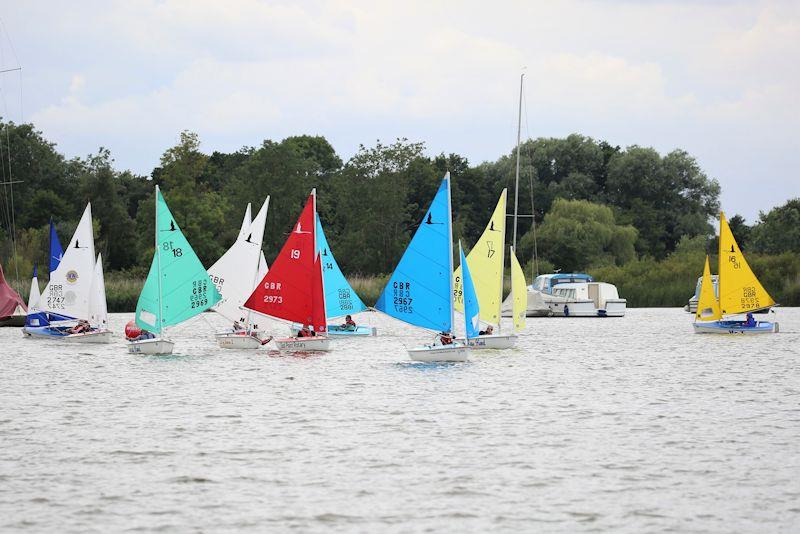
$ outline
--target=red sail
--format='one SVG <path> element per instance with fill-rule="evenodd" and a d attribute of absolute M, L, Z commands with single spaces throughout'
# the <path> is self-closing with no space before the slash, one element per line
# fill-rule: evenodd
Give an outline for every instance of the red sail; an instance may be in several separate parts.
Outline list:
<path fill-rule="evenodd" d="M 24 311 L 28 311 L 26 305 L 17 293 L 6 282 L 2 268 L 0 265 L 0 318 L 5 318 L 12 315 L 18 306 Z"/>
<path fill-rule="evenodd" d="M 315 276 L 321 276 L 319 265 L 315 261 L 315 200 L 313 192 L 308 199 L 302 213 L 284 245 L 268 272 L 245 303 L 243 307 L 262 314 L 293 322 L 313 325 L 317 331 L 324 331 L 324 302 L 320 313 L 316 311 L 324 297 L 313 297 L 318 290 L 321 294 L 322 284 L 315 281 Z M 321 312 L 322 323 L 318 323 Z"/>

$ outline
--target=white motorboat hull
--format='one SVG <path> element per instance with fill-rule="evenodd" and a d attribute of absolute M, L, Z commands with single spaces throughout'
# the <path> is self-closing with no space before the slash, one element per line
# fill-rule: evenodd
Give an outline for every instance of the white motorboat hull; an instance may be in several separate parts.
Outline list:
<path fill-rule="evenodd" d="M 526 317 L 548 317 L 553 315 L 552 311 L 545 301 L 544 296 L 541 292 L 533 289 L 527 289 Z M 501 317 L 513 317 L 512 302 L 512 296 L 510 293 L 502 305 L 501 312 Z"/>
<path fill-rule="evenodd" d="M 548 301 L 548 304 L 554 316 L 559 317 L 624 317 L 626 310 L 626 299 L 613 300 L 606 301 L 606 307 L 598 309 L 592 300 L 578 301 Z"/>
<path fill-rule="evenodd" d="M 517 342 L 518 336 L 514 334 L 492 334 L 469 339 L 468 344 L 470 348 L 475 350 L 492 349 L 496 349 L 500 350 L 513 348 Z M 463 342 L 463 339 L 457 339 L 457 341 Z"/>
<path fill-rule="evenodd" d="M 777 333 L 780 331 L 778 322 L 758 321 L 755 326 L 748 327 L 741 321 L 711 321 L 709 322 L 697 322 L 693 323 L 695 333 L 704 334 L 733 334 L 752 335 Z"/>
<path fill-rule="evenodd" d="M 315 351 L 330 351 L 330 339 L 323 336 L 316 336 L 312 337 L 294 337 L 274 340 L 278 348 L 282 351 L 298 352 Z"/>
<path fill-rule="evenodd" d="M 220 348 L 239 350 L 248 350 L 257 349 L 262 345 L 261 341 L 252 335 L 228 332 L 230 333 L 220 333 L 215 335 L 217 342 Z"/>
<path fill-rule="evenodd" d="M 150 339 L 128 342 L 128 349 L 129 353 L 134 354 L 161 355 L 159 354 L 172 354 L 174 347 L 174 342 L 164 339 Z"/>
<path fill-rule="evenodd" d="M 107 329 L 102 331 L 92 331 L 84 333 L 72 334 L 63 337 L 63 340 L 70 343 L 81 343 L 104 344 L 112 343 L 113 333 Z"/>
<path fill-rule="evenodd" d="M 469 354 L 469 347 L 462 344 L 444 345 L 429 345 L 406 350 L 411 360 L 428 363 L 451 362 L 467 362 Z"/>

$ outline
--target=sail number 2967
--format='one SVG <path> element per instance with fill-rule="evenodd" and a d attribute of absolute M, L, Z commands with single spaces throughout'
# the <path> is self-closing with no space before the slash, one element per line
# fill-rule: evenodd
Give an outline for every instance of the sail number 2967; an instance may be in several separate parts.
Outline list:
<path fill-rule="evenodd" d="M 182 249 L 179 247 L 174 247 L 172 241 L 165 241 L 162 245 L 163 251 L 172 251 L 174 257 L 182 257 Z"/>
<path fill-rule="evenodd" d="M 411 282 L 395 281 L 393 284 L 393 303 L 395 311 L 401 313 L 406 313 L 410 314 L 413 313 L 413 309 L 412 305 L 413 299 L 411 296 Z"/>

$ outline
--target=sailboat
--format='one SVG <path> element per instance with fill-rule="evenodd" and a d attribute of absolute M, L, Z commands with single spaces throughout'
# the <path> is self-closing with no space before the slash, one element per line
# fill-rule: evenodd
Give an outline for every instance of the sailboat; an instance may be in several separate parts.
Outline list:
<path fill-rule="evenodd" d="M 222 300 L 211 309 L 230 321 L 241 325 L 241 329 L 231 329 L 214 334 L 220 348 L 239 349 L 256 349 L 263 344 L 258 335 L 258 326 L 253 324 L 252 312 L 242 310 L 242 305 L 252 293 L 267 270 L 262 250 L 263 235 L 270 198 L 268 196 L 254 219 L 251 222 L 251 205 L 248 203 L 237 240 L 208 271 L 210 279 L 222 296 Z"/>
<path fill-rule="evenodd" d="M 171 354 L 174 348 L 174 342 L 165 337 L 165 329 L 183 322 L 205 311 L 221 300 L 219 292 L 209 279 L 208 274 L 172 215 L 159 189 L 156 185 L 155 194 L 155 249 L 151 267 L 137 303 L 135 318 L 136 325 L 149 333 L 128 342 L 129 353 L 154 354 Z"/>
<path fill-rule="evenodd" d="M 445 175 L 432 202 L 375 306 L 378 310 L 404 322 L 439 333 L 453 334 L 454 320 L 452 212 L 450 188 L 450 172 Z M 411 360 L 427 362 L 462 362 L 468 359 L 469 349 L 466 344 L 457 341 L 447 345 L 429 344 L 407 350 Z"/>
<path fill-rule="evenodd" d="M 319 215 L 317 214 L 316 234 L 317 240 L 317 248 L 322 264 L 325 294 L 327 321 L 365 311 L 367 307 L 348 282 L 340 268 L 326 239 Z M 377 336 L 377 328 L 366 325 L 349 326 L 329 323 L 327 327 L 328 336 Z M 292 327 L 292 332 L 295 336 L 302 325 L 295 323 Z"/>
<path fill-rule="evenodd" d="M 0 327 L 5 326 L 15 326 L 17 327 L 24 326 L 27 309 L 26 305 L 20 296 L 7 282 L 1 264 L 0 267 Z"/>
<path fill-rule="evenodd" d="M 766 291 L 750 268 L 730 229 L 724 214 L 720 213 L 718 298 L 715 294 L 708 257 L 706 257 L 694 327 L 695 333 L 750 334 L 774 333 L 779 331 L 779 324 L 767 321 L 756 321 L 751 314 L 774 306 L 775 302 Z M 725 319 L 727 316 L 747 314 L 747 320 Z"/>
<path fill-rule="evenodd" d="M 89 297 L 89 312 L 88 321 L 91 329 L 86 331 L 67 335 L 63 339 L 68 342 L 75 343 L 111 343 L 113 334 L 108 328 L 108 319 L 107 304 L 102 263 L 102 255 L 98 254 L 93 271 Z"/>
<path fill-rule="evenodd" d="M 90 202 L 86 207 L 66 250 L 62 255 L 57 253 L 60 246 L 57 237 L 53 238 L 54 228 L 51 224 L 51 243 L 50 266 L 55 267 L 50 273 L 50 279 L 43 293 L 34 301 L 34 291 L 38 292 L 38 280 L 35 274 L 32 283 L 31 303 L 23 332 L 27 337 L 44 338 L 65 338 L 78 321 L 88 321 L 91 315 L 90 302 L 95 275 L 95 253 Z M 106 325 L 98 324 L 91 342 L 110 342 L 111 338 Z"/>
<path fill-rule="evenodd" d="M 296 351 L 330 351 L 330 340 L 326 333 L 326 304 L 321 260 L 317 246 L 316 217 L 316 189 L 313 189 L 300 216 L 271 267 L 244 304 L 245 309 L 277 319 L 310 326 L 314 335 L 307 337 L 292 337 L 274 340 L 279 350 Z"/>
<path fill-rule="evenodd" d="M 472 347 L 479 349 L 506 349 L 515 346 L 517 334 L 502 334 L 501 313 L 503 286 L 506 206 L 507 191 L 505 188 L 502 192 L 488 225 L 466 258 L 467 263 L 474 278 L 480 309 L 480 318 L 483 322 L 497 328 L 495 333 L 467 338 L 467 343 Z M 460 266 L 454 273 L 455 306 L 458 311 L 464 311 L 462 271 Z"/>

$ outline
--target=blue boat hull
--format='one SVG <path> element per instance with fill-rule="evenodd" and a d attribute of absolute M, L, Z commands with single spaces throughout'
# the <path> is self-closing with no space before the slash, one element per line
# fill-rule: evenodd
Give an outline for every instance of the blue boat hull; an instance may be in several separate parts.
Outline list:
<path fill-rule="evenodd" d="M 749 326 L 743 321 L 713 321 L 705 323 L 699 322 L 693 323 L 695 333 L 736 334 L 749 335 L 775 333 L 779 331 L 778 323 L 763 321 L 757 321 L 754 326 Z"/>
<path fill-rule="evenodd" d="M 70 334 L 66 331 L 68 327 L 53 327 L 49 326 L 37 327 L 26 326 L 22 329 L 25 336 L 39 338 L 64 338 Z"/>
<path fill-rule="evenodd" d="M 346 329 L 341 327 L 341 325 L 328 325 L 327 326 L 327 336 L 377 336 L 377 328 L 375 327 L 361 325 L 356 327 L 355 329 Z M 298 324 L 292 324 L 291 329 L 292 334 L 294 337 L 302 326 Z"/>

